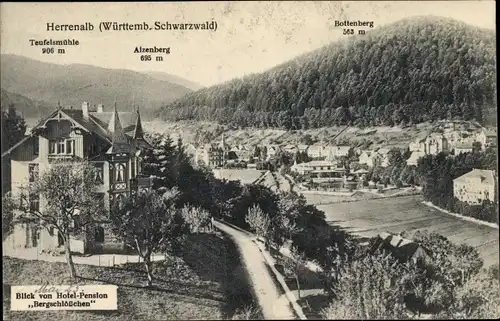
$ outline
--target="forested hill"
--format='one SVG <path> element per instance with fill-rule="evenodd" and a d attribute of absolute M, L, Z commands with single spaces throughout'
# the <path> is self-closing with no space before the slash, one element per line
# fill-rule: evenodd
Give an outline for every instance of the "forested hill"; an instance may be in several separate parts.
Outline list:
<path fill-rule="evenodd" d="M 163 107 L 158 113 L 161 118 L 169 120 L 189 119 L 211 121 L 239 126 L 280 127 L 289 129 L 349 124 L 358 126 L 379 125 L 399 125 L 452 117 L 484 121 L 492 115 L 496 120 L 495 35 L 493 30 L 475 28 L 452 19 L 432 17 L 418 17 L 403 20 L 327 46 L 278 66 L 264 73 L 251 75 L 191 93 Z"/>

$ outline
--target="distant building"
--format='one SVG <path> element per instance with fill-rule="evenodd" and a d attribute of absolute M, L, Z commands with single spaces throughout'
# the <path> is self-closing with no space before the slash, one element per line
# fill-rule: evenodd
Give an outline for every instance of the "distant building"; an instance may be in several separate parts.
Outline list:
<path fill-rule="evenodd" d="M 366 165 L 371 168 L 378 166 L 380 166 L 382 162 L 382 157 L 381 155 L 374 151 L 363 151 L 359 157 L 359 164 L 363 164 Z"/>
<path fill-rule="evenodd" d="M 324 153 L 326 157 L 328 160 L 332 160 L 342 156 L 348 156 L 351 149 L 351 147 L 349 146 L 340 146 L 328 145 L 324 147 Z"/>
<path fill-rule="evenodd" d="M 380 148 L 377 152 L 381 157 L 381 159 L 380 166 L 385 167 L 389 166 L 389 154 L 391 150 L 387 148 Z"/>
<path fill-rule="evenodd" d="M 307 150 L 308 157 L 309 157 L 312 159 L 316 159 L 328 156 L 326 155 L 324 155 L 324 145 L 311 145 Z"/>
<path fill-rule="evenodd" d="M 225 140 L 224 135 L 222 135 L 221 140 L 219 144 L 210 143 L 206 144 L 201 148 L 197 149 L 195 163 L 198 165 L 202 165 L 207 166 L 213 168 L 218 168 L 223 166 L 227 160 L 230 149 Z"/>
<path fill-rule="evenodd" d="M 418 160 L 426 155 L 423 151 L 413 151 L 410 156 L 408 160 L 407 158 L 406 164 L 409 166 L 417 166 L 418 164 Z"/>
<path fill-rule="evenodd" d="M 450 148 L 449 143 L 447 139 L 443 134 L 437 133 L 433 133 L 424 138 L 419 138 L 409 144 L 409 149 L 411 152 L 416 151 L 424 152 L 425 154 L 429 154 L 436 155 L 442 152 L 449 152 Z"/>
<path fill-rule="evenodd" d="M 342 168 L 338 168 L 336 162 L 326 161 L 311 161 L 306 163 L 294 164 L 291 168 L 291 170 L 302 175 L 307 175 L 312 178 L 343 178 L 347 171 L 346 169 Z"/>
<path fill-rule="evenodd" d="M 266 148 L 267 152 L 266 159 L 268 160 L 272 158 L 281 151 L 279 145 L 273 144 L 275 145 L 267 145 Z"/>
<path fill-rule="evenodd" d="M 224 162 L 224 151 L 218 145 L 214 144 L 205 144 L 203 147 L 198 149 L 196 155 L 196 165 L 202 165 L 207 166 L 213 168 L 218 168 L 223 166 Z"/>
<path fill-rule="evenodd" d="M 477 135 L 476 140 L 481 143 L 482 148 L 485 148 L 492 145 L 496 145 L 497 135 L 497 133 L 491 130 L 484 129 Z"/>
<path fill-rule="evenodd" d="M 469 140 L 470 141 L 463 141 L 455 145 L 454 150 L 455 155 L 458 155 L 464 153 L 468 153 L 473 151 L 473 142 Z"/>
<path fill-rule="evenodd" d="M 301 145 L 297 145 L 297 148 L 299 152 L 303 153 L 307 153 L 309 146 L 310 145 L 299 144 Z"/>
<path fill-rule="evenodd" d="M 495 201 L 495 185 L 496 175 L 495 171 L 487 170 L 475 169 L 453 180 L 453 193 L 456 198 L 461 201 L 472 204 L 478 204 L 485 200 Z"/>
<path fill-rule="evenodd" d="M 299 149 L 296 145 L 295 145 L 290 144 L 286 145 L 281 149 L 285 152 L 289 153 L 293 155 L 300 150 Z"/>
<path fill-rule="evenodd" d="M 378 250 L 384 251 L 390 254 L 401 262 L 407 262 L 412 261 L 415 263 L 419 262 L 424 263 L 427 261 L 430 256 L 428 252 L 418 243 L 402 237 L 401 236 L 383 232 L 381 233 L 371 241 L 370 248 L 370 252 L 374 252 Z"/>

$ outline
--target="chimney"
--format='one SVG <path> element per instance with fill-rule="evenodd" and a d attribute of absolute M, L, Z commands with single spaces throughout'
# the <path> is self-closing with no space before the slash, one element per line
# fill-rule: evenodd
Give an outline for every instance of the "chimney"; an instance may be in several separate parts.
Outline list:
<path fill-rule="evenodd" d="M 98 104 L 97 107 L 97 111 L 98 113 L 102 113 L 103 111 L 103 104 Z"/>
<path fill-rule="evenodd" d="M 89 117 L 89 104 L 87 102 L 83 102 L 82 105 L 82 111 L 84 119 L 88 119 Z"/>

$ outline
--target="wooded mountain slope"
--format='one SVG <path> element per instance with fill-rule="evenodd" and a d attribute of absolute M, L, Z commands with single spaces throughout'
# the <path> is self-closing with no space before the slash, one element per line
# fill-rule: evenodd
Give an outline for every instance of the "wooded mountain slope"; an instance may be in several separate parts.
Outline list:
<path fill-rule="evenodd" d="M 415 17 L 376 29 L 364 35 L 357 35 L 314 51 L 260 74 L 251 75 L 191 93 L 163 107 L 158 113 L 163 119 L 172 120 L 190 119 L 212 121 L 239 126 L 276 127 L 291 129 L 351 124 L 356 126 L 399 125 L 447 118 L 474 119 L 484 122 L 490 119 L 496 119 L 495 34 L 493 30 L 480 29 L 448 18 L 428 17 Z"/>
<path fill-rule="evenodd" d="M 7 109 L 11 104 L 15 107 L 17 111 L 21 113 L 24 119 L 34 119 L 38 120 L 42 117 L 55 110 L 55 106 L 43 101 L 36 101 L 28 98 L 22 95 L 17 94 L 13 93 L 7 91 L 2 88 L 0 91 L 0 104 L 2 111 Z"/>
<path fill-rule="evenodd" d="M 163 105 L 181 97 L 192 90 L 176 83 L 158 79 L 143 73 L 127 70 L 109 69 L 88 65 L 76 64 L 62 65 L 43 62 L 16 55 L 2 54 L 0 59 L 1 65 L 1 87 L 9 92 L 22 95 L 32 100 L 41 100 L 51 104 L 56 109 L 58 101 L 64 106 L 72 105 L 76 108 L 80 108 L 81 104 L 86 101 L 92 105 L 102 103 L 107 111 L 111 111 L 115 100 L 121 112 L 134 110 L 133 104 L 140 106 L 142 116 L 146 117 L 152 111 Z"/>

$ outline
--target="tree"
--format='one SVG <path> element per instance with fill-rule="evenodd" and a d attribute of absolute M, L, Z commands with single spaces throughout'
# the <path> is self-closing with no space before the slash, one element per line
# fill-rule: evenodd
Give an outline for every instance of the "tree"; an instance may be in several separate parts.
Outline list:
<path fill-rule="evenodd" d="M 187 205 L 181 209 L 181 213 L 184 220 L 189 226 L 192 232 L 198 234 L 201 228 L 205 228 L 210 224 L 211 216 L 208 211 L 202 208 L 198 207 L 194 207 Z"/>
<path fill-rule="evenodd" d="M 300 285 L 300 277 L 303 270 L 307 262 L 304 255 L 301 253 L 299 253 L 296 247 L 291 247 L 289 256 L 283 257 L 283 265 L 284 271 L 286 275 L 294 278 L 297 284 L 298 298 L 299 299 L 301 298 L 300 293 L 301 288 Z"/>
<path fill-rule="evenodd" d="M 410 265 L 395 264 L 395 262 L 390 256 L 386 256 L 381 253 L 372 255 L 367 255 L 344 265 L 341 269 L 341 274 L 337 282 L 333 283 L 334 289 L 334 298 L 328 307 L 323 310 L 323 316 L 327 319 L 407 319 L 406 306 L 404 301 L 403 288 L 407 283 L 405 280 L 415 269 Z"/>
<path fill-rule="evenodd" d="M 270 226 L 270 221 L 268 215 L 264 213 L 258 205 L 255 205 L 248 209 L 248 212 L 245 218 L 245 222 L 248 224 L 258 237 L 261 237 L 265 239 L 266 249 L 269 241 L 268 237 Z"/>
<path fill-rule="evenodd" d="M 14 225 L 14 212 L 16 205 L 10 192 L 7 192 L 2 198 L 2 239 L 3 241 L 12 233 Z"/>
<path fill-rule="evenodd" d="M 136 250 L 139 256 L 143 259 L 148 278 L 148 286 L 152 286 L 153 280 L 153 263 L 150 256 L 155 252 L 166 252 L 177 246 L 183 237 L 187 232 L 187 227 L 179 210 L 174 207 L 175 201 L 179 194 L 178 189 L 167 189 L 163 194 L 153 191 L 141 191 L 132 196 L 114 204 L 110 215 L 112 228 L 113 232 L 130 246 Z"/>
<path fill-rule="evenodd" d="M 500 289 L 498 277 L 498 273 L 496 276 L 489 275 L 485 272 L 482 272 L 468 281 L 462 286 L 458 288 L 454 296 L 454 302 L 446 310 L 439 314 L 439 318 L 458 319 L 500 319 L 500 299 L 498 295 Z"/>
<path fill-rule="evenodd" d="M 26 130 L 26 125 L 24 120 L 17 112 L 13 104 L 10 104 L 6 111 L 2 111 L 1 128 L 1 150 L 2 154 L 11 147 L 23 138 Z M 2 196 L 10 190 L 11 178 L 10 157 L 2 157 Z"/>
<path fill-rule="evenodd" d="M 87 161 L 56 161 L 28 186 L 21 187 L 20 201 L 14 201 L 19 205 L 20 215 L 16 220 L 32 223 L 36 226 L 56 229 L 63 238 L 67 263 L 71 278 L 77 277 L 72 258 L 70 239 L 74 235 L 87 232 L 89 228 L 103 218 L 104 212 L 102 205 L 95 201 L 95 193 L 100 183 L 96 179 L 97 169 Z M 32 175 L 38 175 L 35 171 Z"/>
<path fill-rule="evenodd" d="M 22 116 L 18 114 L 13 104 L 10 104 L 6 111 L 2 111 L 2 153 L 6 150 L 11 147 L 23 138 L 26 131 L 26 125 L 25 121 Z"/>

